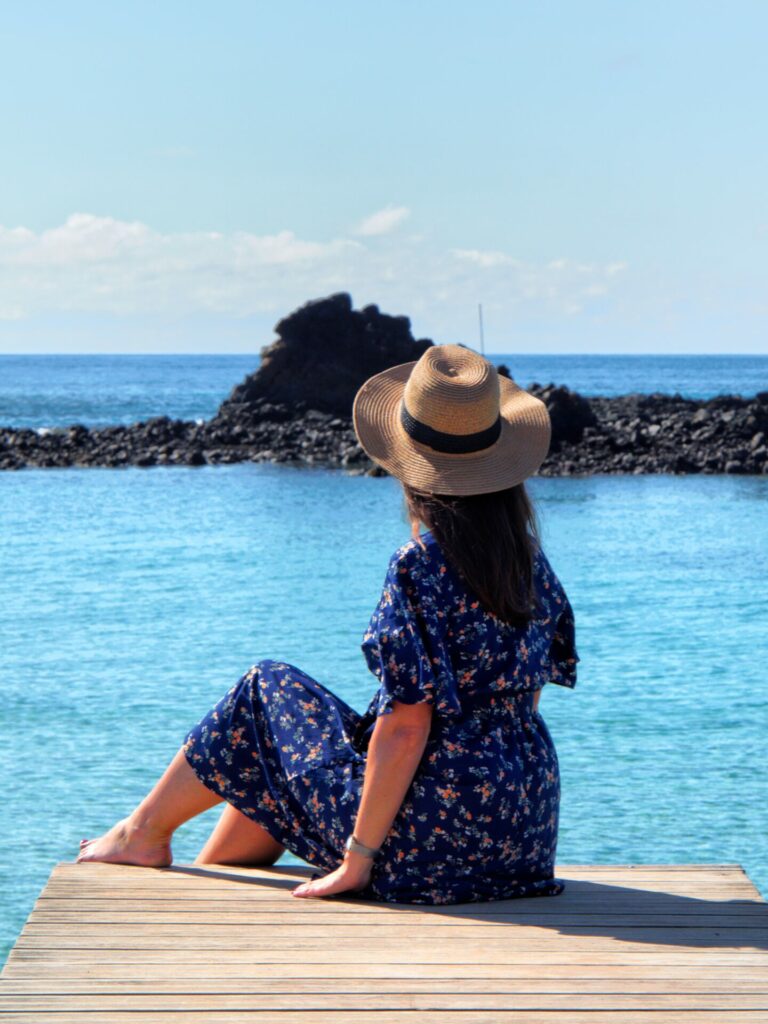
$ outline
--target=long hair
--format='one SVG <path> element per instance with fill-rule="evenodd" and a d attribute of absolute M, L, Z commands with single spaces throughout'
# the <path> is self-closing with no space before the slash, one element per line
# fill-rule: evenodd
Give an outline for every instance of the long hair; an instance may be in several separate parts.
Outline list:
<path fill-rule="evenodd" d="M 540 542 L 536 513 L 523 483 L 496 492 L 466 496 L 454 496 L 431 494 L 402 484 L 414 539 L 418 539 L 420 520 L 431 531 L 443 554 L 485 608 L 509 624 L 522 626 L 530 621 L 536 605 L 533 567 L 536 547 Z"/>

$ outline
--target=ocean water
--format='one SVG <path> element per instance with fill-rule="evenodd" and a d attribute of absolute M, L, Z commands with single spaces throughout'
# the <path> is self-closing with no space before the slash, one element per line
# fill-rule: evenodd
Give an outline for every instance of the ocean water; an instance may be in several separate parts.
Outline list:
<path fill-rule="evenodd" d="M 203 356 L 173 355 L 145 356 L 114 355 L 0 356 L 0 426 L 51 427 L 80 423 L 90 426 L 132 422 L 161 414 L 189 420 L 210 418 L 231 389 L 260 364 L 258 354 L 248 355 Z M 497 363 L 506 363 L 516 381 L 525 388 L 534 382 L 563 384 L 588 396 L 659 392 L 678 393 L 686 397 L 703 398 L 726 393 L 750 396 L 768 388 L 768 356 L 542 356 L 512 353 L 488 356 Z"/>
<path fill-rule="evenodd" d="M 375 687 L 358 645 L 379 594 L 389 554 L 409 537 L 398 483 L 392 479 L 262 464 L 196 468 L 31 470 L 0 474 L 0 764 L 5 789 L 0 815 L 0 941 L 5 955 L 54 864 L 75 858 L 80 837 L 97 835 L 130 810 L 158 777 L 192 725 L 251 664 L 264 657 L 285 659 L 303 668 L 362 711 Z M 768 897 L 768 778 L 764 766 L 768 716 L 767 639 L 768 479 L 744 477 L 599 477 L 531 480 L 547 552 L 574 605 L 581 662 L 576 690 L 546 686 L 540 706 L 557 746 L 563 781 L 558 858 L 561 863 L 739 862 Z M 220 812 L 214 809 L 180 829 L 174 847 L 178 861 L 192 861 Z"/>

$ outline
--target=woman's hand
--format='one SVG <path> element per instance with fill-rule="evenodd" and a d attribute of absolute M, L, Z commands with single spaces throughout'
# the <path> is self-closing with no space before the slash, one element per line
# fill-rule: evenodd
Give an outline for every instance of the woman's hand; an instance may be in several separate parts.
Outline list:
<path fill-rule="evenodd" d="M 297 897 L 325 897 L 347 892 L 354 892 L 365 888 L 369 882 L 372 869 L 372 859 L 360 854 L 348 851 L 339 867 L 321 878 L 300 884 L 291 894 Z"/>

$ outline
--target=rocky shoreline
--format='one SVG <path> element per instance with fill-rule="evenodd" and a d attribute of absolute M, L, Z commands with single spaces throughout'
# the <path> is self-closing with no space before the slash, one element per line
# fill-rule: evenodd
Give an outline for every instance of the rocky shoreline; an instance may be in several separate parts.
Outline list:
<path fill-rule="evenodd" d="M 353 311 L 350 295 L 342 293 L 306 304 L 277 325 L 278 340 L 262 350 L 261 368 L 236 387 L 212 419 L 201 423 L 158 417 L 130 425 L 89 429 L 79 424 L 45 431 L 0 426 L 0 469 L 73 467 L 196 466 L 251 462 L 268 462 L 342 469 L 350 472 L 384 476 L 359 447 L 351 423 L 351 403 L 362 381 L 386 367 L 418 358 L 431 341 L 412 339 L 408 318 L 383 315 L 375 305 Z M 684 399 L 678 395 L 652 394 L 585 398 L 563 386 L 533 384 L 528 390 L 546 402 L 553 425 L 552 446 L 539 475 L 642 474 L 768 474 L 768 390 L 750 398 L 723 395 L 707 400 Z"/>

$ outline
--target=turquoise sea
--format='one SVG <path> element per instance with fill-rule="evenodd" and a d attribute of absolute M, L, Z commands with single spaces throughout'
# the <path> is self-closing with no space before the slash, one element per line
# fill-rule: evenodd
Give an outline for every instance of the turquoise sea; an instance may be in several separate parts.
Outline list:
<path fill-rule="evenodd" d="M 4 797 L 0 814 L 0 940 L 4 957 L 55 862 L 74 858 L 80 837 L 96 835 L 130 810 L 167 764 L 189 728 L 252 663 L 267 656 L 298 664 L 362 711 L 375 686 L 358 646 L 379 594 L 388 557 L 409 535 L 396 480 L 265 464 L 191 468 L 25 470 L 0 474 L 0 671 Z M 563 784 L 558 858 L 562 862 L 739 862 L 768 898 L 768 776 L 765 770 L 765 738 L 768 733 L 768 478 L 744 477 L 598 477 L 531 480 L 548 555 L 569 593 L 576 613 L 580 676 L 575 691 L 547 687 L 540 705 L 557 745 Z M 49 384 L 38 378 L 41 421 L 83 421 L 82 409 L 57 404 L 55 393 L 71 395 L 48 366 Z M 192 860 L 219 812 L 216 808 L 178 832 L 176 859 Z M 160 386 L 172 397 L 174 382 L 153 366 L 135 407 L 149 405 Z M 0 376 L 0 407 L 20 384 Z M 243 375 L 238 370 L 219 391 L 225 393 Z"/>

